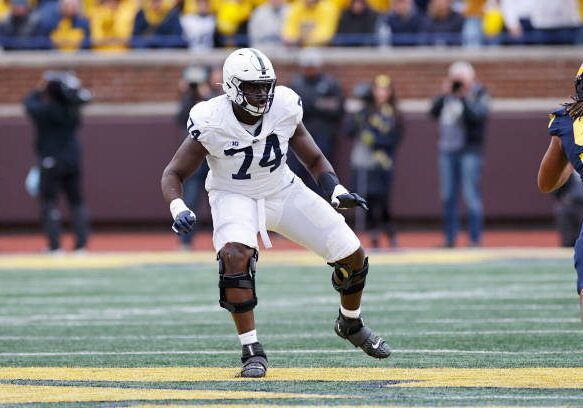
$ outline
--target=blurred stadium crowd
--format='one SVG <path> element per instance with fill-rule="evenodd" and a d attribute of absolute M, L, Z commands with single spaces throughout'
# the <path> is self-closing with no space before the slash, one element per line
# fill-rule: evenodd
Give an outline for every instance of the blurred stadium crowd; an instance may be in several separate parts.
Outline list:
<path fill-rule="evenodd" d="M 134 0 L 0 0 L 0 46 L 5 50 L 40 49 L 114 51 L 149 48 L 186 48 L 203 51 L 218 47 L 241 46 L 265 47 L 286 45 L 291 46 L 459 45 L 470 46 L 490 45 L 571 44 L 583 43 L 581 24 L 583 0 L 294 0 Z"/>

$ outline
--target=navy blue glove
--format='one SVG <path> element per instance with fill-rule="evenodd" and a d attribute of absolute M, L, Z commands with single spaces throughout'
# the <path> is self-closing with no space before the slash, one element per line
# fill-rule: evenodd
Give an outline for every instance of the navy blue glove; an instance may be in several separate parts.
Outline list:
<path fill-rule="evenodd" d="M 193 227 L 196 222 L 196 216 L 192 211 L 188 210 L 184 210 L 177 215 L 175 220 L 172 226 L 172 230 L 178 235 L 183 235 L 187 234 L 192 231 Z"/>
<path fill-rule="evenodd" d="M 340 194 L 334 198 L 339 202 L 336 208 L 341 209 L 347 209 L 352 208 L 358 206 L 362 208 L 366 211 L 368 211 L 368 206 L 366 200 L 356 193 L 348 193 L 344 194 Z"/>
<path fill-rule="evenodd" d="M 356 193 L 349 192 L 346 188 L 339 184 L 336 185 L 332 194 L 331 201 L 332 207 L 339 209 L 347 209 L 359 206 L 368 212 L 368 206 L 366 200 Z"/>

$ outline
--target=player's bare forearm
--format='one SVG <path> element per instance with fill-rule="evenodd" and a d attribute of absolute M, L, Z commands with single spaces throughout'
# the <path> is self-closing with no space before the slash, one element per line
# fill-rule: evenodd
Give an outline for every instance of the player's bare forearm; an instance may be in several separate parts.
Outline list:
<path fill-rule="evenodd" d="M 561 187 L 565 184 L 572 174 L 573 173 L 573 169 L 571 165 L 567 164 L 564 169 L 554 189 L 557 189 Z"/>
<path fill-rule="evenodd" d="M 330 163 L 316 144 L 311 135 L 301 122 L 297 127 L 292 138 L 290 140 L 290 146 L 294 151 L 298 158 L 318 184 L 324 195 L 329 200 L 333 207 L 340 209 L 346 209 L 361 206 L 364 210 L 368 210 L 367 204 L 365 200 L 357 194 L 349 192 L 339 181 Z"/>
<path fill-rule="evenodd" d="M 290 145 L 300 161 L 316 181 L 322 173 L 329 172 L 334 172 L 332 166 L 325 156 L 322 153 L 310 134 L 302 123 L 300 123 L 297 128 L 293 136 L 290 140 Z"/>
<path fill-rule="evenodd" d="M 162 175 L 161 182 L 161 187 L 164 198 L 169 205 L 174 199 L 183 197 L 183 192 L 182 185 L 183 179 L 171 168 L 167 166 L 164 171 Z"/>
<path fill-rule="evenodd" d="M 558 136 L 553 136 L 546 152 L 541 162 L 538 174 L 537 181 L 538 187 L 541 192 L 548 193 L 560 188 L 567 181 L 573 170 L 566 157 L 563 151 L 561 142 Z"/>
<path fill-rule="evenodd" d="M 161 179 L 161 187 L 164 198 L 168 204 L 177 198 L 182 198 L 183 192 L 182 187 L 182 183 L 199 168 L 205 158 L 207 151 L 200 143 L 189 138 L 186 138 L 164 170 Z"/>
<path fill-rule="evenodd" d="M 316 157 L 311 161 L 306 163 L 302 162 L 308 171 L 317 182 L 319 176 L 323 173 L 331 172 L 334 173 L 334 169 L 330 163 L 320 151 L 320 155 Z"/>
<path fill-rule="evenodd" d="M 541 188 L 540 183 L 539 184 L 539 188 L 542 192 L 549 193 L 554 191 L 558 189 L 564 185 L 567 181 L 571 175 L 573 171 L 573 169 L 570 164 L 567 164 L 564 168 L 563 170 L 556 179 L 556 182 L 552 185 L 548 185 L 544 186 L 547 187 L 546 191 Z"/>

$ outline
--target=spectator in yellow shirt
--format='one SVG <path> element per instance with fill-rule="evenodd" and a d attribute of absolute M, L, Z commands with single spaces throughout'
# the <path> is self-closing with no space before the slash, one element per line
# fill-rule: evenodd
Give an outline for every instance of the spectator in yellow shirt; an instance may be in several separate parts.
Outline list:
<path fill-rule="evenodd" d="M 339 15 L 338 9 L 334 5 L 331 0 L 295 0 L 290 10 L 284 23 L 283 32 L 283 37 L 284 41 L 287 45 L 302 46 L 318 46 L 328 44 L 335 34 Z"/>
<path fill-rule="evenodd" d="M 9 0 L 0 0 L 0 19 L 3 19 L 8 16 L 8 15 L 10 11 L 10 4 Z"/>
<path fill-rule="evenodd" d="M 137 12 L 137 2 L 134 0 L 102 0 L 94 6 L 90 16 L 91 28 L 91 33 L 93 41 L 93 49 L 101 51 L 122 51 L 127 50 L 131 37 L 134 17 Z"/>
<path fill-rule="evenodd" d="M 180 22 L 180 10 L 177 6 L 175 0 L 143 0 L 141 8 L 135 16 L 132 33 L 131 46 L 134 48 L 170 48 L 183 47 L 186 45 L 182 37 L 183 32 Z"/>
<path fill-rule="evenodd" d="M 91 41 L 89 23 L 86 17 L 80 11 L 80 5 L 79 0 L 60 0 L 59 5 L 59 13 L 55 15 L 42 16 L 43 21 L 41 22 L 43 34 L 50 39 L 51 46 L 64 51 L 74 51 L 83 48 L 89 48 Z"/>
<path fill-rule="evenodd" d="M 366 0 L 367 5 L 373 10 L 378 13 L 387 13 L 391 8 L 392 4 L 392 0 Z M 349 0 L 333 0 L 333 1 L 339 11 L 347 9 L 350 5 L 351 1 Z"/>
<path fill-rule="evenodd" d="M 198 0 L 177 0 L 176 4 L 181 11 L 182 15 L 193 14 L 197 13 L 201 10 L 199 10 Z M 210 5 L 210 12 L 216 15 L 222 3 L 221 0 L 207 0 Z M 206 11 L 206 5 L 205 8 Z"/>
<path fill-rule="evenodd" d="M 250 17 L 253 8 L 250 0 L 223 0 L 216 15 L 216 25 L 219 36 L 218 41 L 218 46 L 246 46 L 248 45 L 243 38 L 247 33 L 247 23 Z"/>
<path fill-rule="evenodd" d="M 370 7 L 375 11 L 379 13 L 387 13 L 391 8 L 392 3 L 391 0 L 368 0 L 367 2 Z"/>

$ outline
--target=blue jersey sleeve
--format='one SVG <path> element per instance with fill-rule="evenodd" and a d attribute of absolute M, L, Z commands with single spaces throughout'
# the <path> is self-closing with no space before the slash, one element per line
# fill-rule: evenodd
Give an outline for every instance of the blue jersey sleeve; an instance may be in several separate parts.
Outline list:
<path fill-rule="evenodd" d="M 561 116 L 557 116 L 554 112 L 549 115 L 548 131 L 549 135 L 554 136 L 560 136 L 561 124 Z"/>
<path fill-rule="evenodd" d="M 552 136 L 560 136 L 565 135 L 571 133 L 572 129 L 572 121 L 568 115 L 567 110 L 564 107 L 557 109 L 549 114 L 548 133 Z"/>

